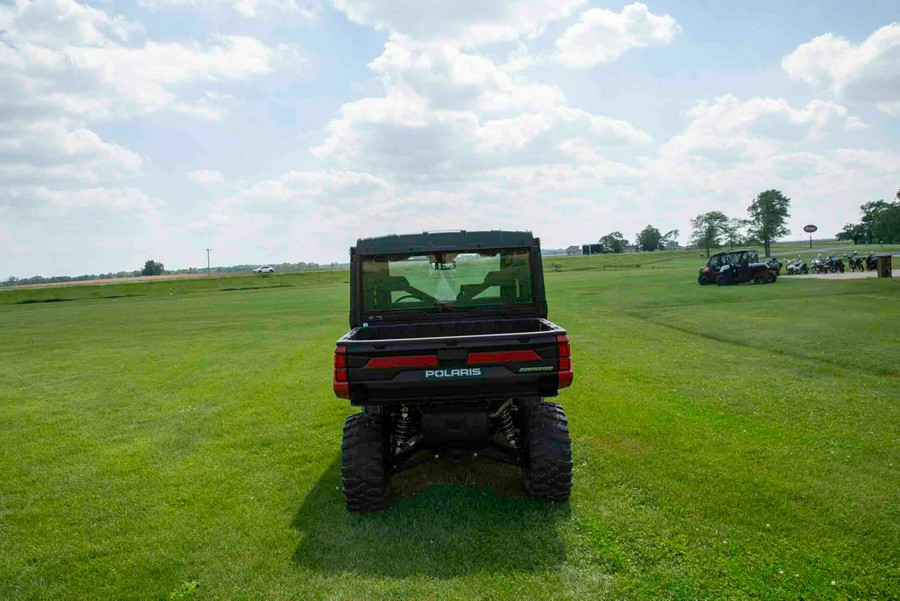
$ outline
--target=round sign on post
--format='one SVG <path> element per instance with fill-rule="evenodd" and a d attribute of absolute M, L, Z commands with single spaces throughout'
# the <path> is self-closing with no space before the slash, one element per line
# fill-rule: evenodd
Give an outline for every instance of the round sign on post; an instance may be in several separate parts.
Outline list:
<path fill-rule="evenodd" d="M 810 234 L 810 248 L 812 248 L 812 233 L 816 232 L 818 228 L 814 225 L 811 224 L 807 225 L 803 228 L 804 231 Z"/>

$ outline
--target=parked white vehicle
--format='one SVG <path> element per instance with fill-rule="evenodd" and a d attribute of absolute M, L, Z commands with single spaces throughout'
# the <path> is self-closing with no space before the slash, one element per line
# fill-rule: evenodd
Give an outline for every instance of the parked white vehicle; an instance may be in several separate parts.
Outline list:
<path fill-rule="evenodd" d="M 256 268 L 252 270 L 254 274 L 270 273 L 274 273 L 275 271 L 273 267 L 266 265 L 265 266 L 261 266 Z"/>

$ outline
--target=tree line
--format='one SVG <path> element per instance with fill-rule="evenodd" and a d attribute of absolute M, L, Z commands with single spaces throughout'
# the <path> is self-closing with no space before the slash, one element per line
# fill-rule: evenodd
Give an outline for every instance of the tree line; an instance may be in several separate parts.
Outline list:
<path fill-rule="evenodd" d="M 861 216 L 860 223 L 849 223 L 835 236 L 839 240 L 846 240 L 851 241 L 855 244 L 884 243 L 900 243 L 900 190 L 898 190 L 895 201 L 889 202 L 881 200 L 866 203 L 860 206 Z"/>
<path fill-rule="evenodd" d="M 748 217 L 744 219 L 738 218 L 731 218 L 719 211 L 713 211 L 702 214 L 691 220 L 692 230 L 690 242 L 694 247 L 705 249 L 708 257 L 711 248 L 722 246 L 723 242 L 729 243 L 733 249 L 735 245 L 762 245 L 765 250 L 765 255 L 769 257 L 771 242 L 790 233 L 785 224 L 789 214 L 790 199 L 778 190 L 768 190 L 757 195 L 748 208 Z M 677 244 L 680 230 L 672 230 L 664 234 L 656 227 L 649 225 L 636 234 L 635 246 L 638 251 L 652 251 L 663 250 Z M 601 237 L 599 241 L 601 252 L 620 253 L 624 252 L 628 244 L 621 232 L 616 231 Z"/>
<path fill-rule="evenodd" d="M 771 242 L 791 233 L 785 224 L 789 215 L 790 199 L 780 191 L 772 189 L 759 193 L 748 208 L 748 218 L 732 218 L 719 211 L 713 211 L 701 214 L 691 221 L 692 229 L 691 242 L 695 247 L 705 249 L 708 257 L 712 248 L 722 246 L 726 241 L 732 249 L 736 246 L 760 245 L 764 246 L 765 256 L 770 256 Z"/>
<path fill-rule="evenodd" d="M 656 227 L 648 225 L 641 232 L 637 233 L 634 243 L 637 250 L 644 251 L 651 251 L 664 250 L 672 244 L 677 245 L 677 240 L 680 234 L 678 230 L 671 230 L 664 234 Z M 624 237 L 621 232 L 617 231 L 607 234 L 599 239 L 599 244 L 603 253 L 623 253 L 628 245 L 628 241 Z"/>

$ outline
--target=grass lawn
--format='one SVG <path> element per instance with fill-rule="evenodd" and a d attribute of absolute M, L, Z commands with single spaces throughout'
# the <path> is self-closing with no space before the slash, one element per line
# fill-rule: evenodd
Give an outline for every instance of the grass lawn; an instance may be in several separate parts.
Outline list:
<path fill-rule="evenodd" d="M 559 398 L 569 414 L 576 462 L 572 502 L 547 505 L 524 498 L 514 468 L 478 463 L 426 465 L 395 478 L 397 501 L 381 516 L 350 516 L 342 506 L 339 472 L 340 426 L 351 408 L 330 393 L 333 342 L 347 329 L 347 275 L 343 272 L 0 292 L 0 598 L 282 599 L 763 598 L 900 598 L 900 282 L 878 280 L 832 281 L 780 279 L 774 286 L 699 287 L 697 252 L 546 260 L 551 319 L 569 329 L 577 379 Z"/>

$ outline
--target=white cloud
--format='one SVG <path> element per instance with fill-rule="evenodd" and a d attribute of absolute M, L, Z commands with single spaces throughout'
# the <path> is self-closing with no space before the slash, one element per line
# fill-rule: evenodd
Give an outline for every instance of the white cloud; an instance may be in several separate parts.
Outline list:
<path fill-rule="evenodd" d="M 219 36 L 205 43 L 156 42 L 151 40 L 130 41 L 140 26 L 71 0 L 20 0 L 15 6 L 0 10 L 0 108 L 6 115 L 31 115 L 37 112 L 63 114 L 91 121 L 126 118 L 162 110 L 172 110 L 210 119 L 220 119 L 234 100 L 214 89 L 220 83 L 241 80 L 268 73 L 284 59 L 299 69 L 305 64 L 298 50 L 291 46 L 271 47 L 249 36 Z"/>
<path fill-rule="evenodd" d="M 345 13 L 351 21 L 395 34 L 402 34 L 423 42 L 436 43 L 448 43 L 458 47 L 470 47 L 492 42 L 517 39 L 522 36 L 534 37 L 539 34 L 548 23 L 568 16 L 573 9 L 584 4 L 585 0 L 494 0 L 487 2 L 480 0 L 433 0 L 421 6 L 394 0 L 332 0 L 335 8 Z"/>
<path fill-rule="evenodd" d="M 316 0 L 191 0 L 139 0 L 138 4 L 153 10 L 159 10 L 172 7 L 185 8 L 183 7 L 210 9 L 225 8 L 233 11 L 242 16 L 250 18 L 266 13 L 292 15 L 310 21 L 318 17 L 320 10 L 320 3 Z"/>
<path fill-rule="evenodd" d="M 322 261 L 346 256 L 347 248 L 357 237 L 448 228 L 447 215 L 453 215 L 452 226 L 471 230 L 496 228 L 527 229 L 539 228 L 539 232 L 566 231 L 568 236 L 594 236 L 593 230 L 598 222 L 611 220 L 616 212 L 629 209 L 612 201 L 614 195 L 608 187 L 602 194 L 611 201 L 601 206 L 593 201 L 606 178 L 638 177 L 635 170 L 608 162 L 595 168 L 558 165 L 534 169 L 510 168 L 482 174 L 465 182 L 400 183 L 370 174 L 340 170 L 296 171 L 248 185 L 235 194 L 217 201 L 207 221 L 189 225 L 191 233 L 204 234 L 223 248 L 250 244 L 262 256 L 292 257 Z"/>
<path fill-rule="evenodd" d="M 118 179 L 139 173 L 143 162 L 139 155 L 119 145 L 104 141 L 93 131 L 63 119 L 28 122 L 0 122 L 0 185 L 10 183 L 42 183 L 52 180 L 93 183 Z"/>
<path fill-rule="evenodd" d="M 0 30 L 4 41 L 15 46 L 26 45 L 34 47 L 61 48 L 66 45 L 103 45 L 112 39 L 124 41 L 133 33 L 141 30 L 141 26 L 129 22 L 121 16 L 112 16 L 101 10 L 69 0 L 20 0 L 13 6 L 0 6 Z"/>
<path fill-rule="evenodd" d="M 900 155 L 894 152 L 875 152 L 863 149 L 829 148 L 823 144 L 829 136 L 836 137 L 843 131 L 860 127 L 860 122 L 843 107 L 830 102 L 815 100 L 803 106 L 793 106 L 784 99 L 754 98 L 742 101 L 730 94 L 697 104 L 687 115 L 688 120 L 683 131 L 662 145 L 657 156 L 643 163 L 644 171 L 638 185 L 629 190 L 633 203 L 656 221 L 682 223 L 686 226 L 687 217 L 716 208 L 730 215 L 743 216 L 753 196 L 764 189 L 778 188 L 792 199 L 792 227 L 796 235 L 805 223 L 816 222 L 824 232 L 835 233 L 845 221 L 856 218 L 856 207 L 867 199 L 881 198 L 896 185 L 896 174 L 900 168 Z"/>
<path fill-rule="evenodd" d="M 785 144 L 821 139 L 830 133 L 863 127 L 860 121 L 849 114 L 846 108 L 828 101 L 815 100 L 800 108 L 794 108 L 785 99 L 763 98 L 752 98 L 743 102 L 731 94 L 715 98 L 712 102 L 699 102 L 689 113 L 690 122 L 684 131 L 667 142 L 661 149 L 661 154 L 671 158 L 678 157 L 695 165 L 701 162 L 722 166 L 765 156 L 771 156 Z"/>
<path fill-rule="evenodd" d="M 368 66 L 379 76 L 385 93 L 342 105 L 338 115 L 329 123 L 325 140 L 313 150 L 317 156 L 335 161 L 349 169 L 392 174 L 401 179 L 432 179 L 457 180 L 478 173 L 515 165 L 533 165 L 571 160 L 571 155 L 563 151 L 560 144 L 575 137 L 597 148 L 647 143 L 649 136 L 623 120 L 593 114 L 567 106 L 562 92 L 557 87 L 539 84 L 505 70 L 486 57 L 450 46 L 423 44 L 396 34 L 387 42 L 383 53 Z"/>
<path fill-rule="evenodd" d="M 851 101 L 875 102 L 880 110 L 894 116 L 900 115 L 900 23 L 892 23 L 877 30 L 858 46 L 843 38 L 830 33 L 819 36 L 797 47 L 793 52 L 782 59 L 782 67 L 788 76 Z"/>
<path fill-rule="evenodd" d="M 668 15 L 656 15 L 651 13 L 646 5 L 638 2 L 624 7 L 620 13 L 598 8 L 591 9 L 583 13 L 577 23 L 568 28 L 556 43 L 559 61 L 571 67 L 588 67 L 614 61 L 627 51 L 634 48 L 668 46 L 682 30 L 674 18 Z"/>
<path fill-rule="evenodd" d="M 218 184 L 222 183 L 226 180 L 220 171 L 202 169 L 189 172 L 186 177 L 195 183 L 202 184 Z"/>
<path fill-rule="evenodd" d="M 58 209 L 64 211 L 69 211 L 89 209 L 111 209 L 117 211 L 128 211 L 135 210 L 146 215 L 156 214 L 157 209 L 155 203 L 142 191 L 132 188 L 126 188 L 114 189 L 102 187 L 77 190 L 54 190 L 38 186 L 34 191 L 35 200 L 48 202 Z"/>

